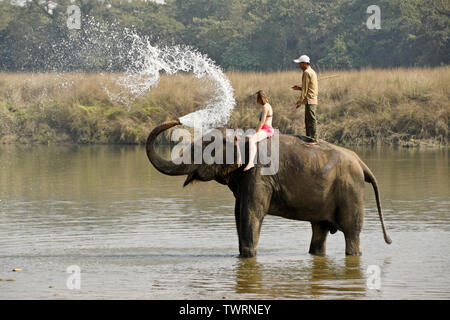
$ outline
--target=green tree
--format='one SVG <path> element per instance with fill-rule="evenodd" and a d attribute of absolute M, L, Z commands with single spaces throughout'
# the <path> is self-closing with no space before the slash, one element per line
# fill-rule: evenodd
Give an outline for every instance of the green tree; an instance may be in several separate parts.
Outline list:
<path fill-rule="evenodd" d="M 100 1 L 76 0 L 73 4 L 80 6 L 82 17 L 80 30 L 68 30 L 67 25 L 67 7 L 72 4 L 70 0 L 61 0 L 53 11 L 49 13 L 49 1 L 27 1 L 23 7 L 12 7 L 9 1 L 0 2 L 0 70 L 48 70 L 50 56 L 56 68 L 94 70 L 104 70 L 109 68 L 99 52 L 90 57 L 83 57 L 76 49 L 88 48 L 90 44 L 85 39 L 90 16 L 99 22 L 108 24 L 118 28 L 133 28 L 139 33 L 150 37 L 154 42 L 162 44 L 182 43 L 190 45 L 207 54 L 224 68 L 246 70 L 279 70 L 295 68 L 292 59 L 300 54 L 308 54 L 319 69 L 406 66 L 423 65 L 434 66 L 449 63 L 450 0 L 378 0 L 377 4 L 381 10 L 381 29 L 369 30 L 366 25 L 367 7 L 374 2 L 369 0 L 167 0 L 165 6 L 151 2 L 110 0 Z M 54 50 L 55 45 L 61 43 L 74 46 L 73 50 L 64 57 Z"/>

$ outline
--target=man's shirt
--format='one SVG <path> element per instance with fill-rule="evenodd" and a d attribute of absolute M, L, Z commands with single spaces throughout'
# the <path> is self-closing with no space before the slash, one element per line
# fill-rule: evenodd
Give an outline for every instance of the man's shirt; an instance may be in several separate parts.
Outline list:
<path fill-rule="evenodd" d="M 302 78 L 302 89 L 301 93 L 300 100 L 303 104 L 318 104 L 318 83 L 317 76 L 314 70 L 310 67 L 303 71 Z"/>

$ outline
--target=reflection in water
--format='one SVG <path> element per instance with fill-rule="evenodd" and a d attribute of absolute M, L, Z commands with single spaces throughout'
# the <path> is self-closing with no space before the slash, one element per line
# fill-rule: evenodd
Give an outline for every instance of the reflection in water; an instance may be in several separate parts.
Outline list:
<path fill-rule="evenodd" d="M 384 243 L 372 190 L 367 185 L 365 222 L 361 236 L 362 257 L 344 257 L 344 237 L 340 232 L 327 238 L 327 256 L 318 257 L 307 254 L 311 233 L 310 224 L 269 216 L 265 218 L 258 249 L 258 257 L 250 259 L 237 258 L 238 247 L 234 215 L 234 198 L 227 188 L 214 182 L 198 183 L 183 189 L 184 177 L 167 177 L 159 173 L 149 164 L 143 147 L 123 146 L 0 146 L 0 279 L 13 278 L 17 281 L 0 281 L 0 298 L 54 298 L 56 292 L 63 298 L 200 299 L 351 299 L 450 299 L 450 279 L 448 272 L 450 257 L 450 201 L 448 149 L 412 150 L 385 148 L 364 148 L 357 151 L 375 174 L 380 186 L 382 203 L 388 231 L 394 242 L 389 246 Z M 76 292 L 66 289 L 66 267 L 77 264 L 82 270 L 82 290 Z M 378 265 L 381 270 L 381 290 L 373 290 L 366 287 L 368 265 Z M 12 268 L 22 268 L 24 272 L 11 274 Z M 164 148 L 161 153 L 169 154 Z"/>
<path fill-rule="evenodd" d="M 257 262 L 257 257 L 252 258 L 244 259 L 239 259 L 237 264 L 236 273 L 236 287 L 235 289 L 237 293 L 249 293 L 264 294 L 268 291 L 263 287 L 262 278 L 261 264 Z"/>
<path fill-rule="evenodd" d="M 311 293 L 315 298 L 319 298 L 332 292 L 337 296 L 344 296 L 348 298 L 364 296 L 365 290 L 365 283 L 363 273 L 361 270 L 360 261 L 360 257 L 346 257 L 344 266 L 338 263 L 343 261 L 336 262 L 327 257 L 314 257 L 312 260 L 310 284 L 311 282 Z"/>
<path fill-rule="evenodd" d="M 258 258 L 240 259 L 237 264 L 236 271 L 236 293 L 250 293 L 272 299 L 279 297 L 290 298 L 294 299 L 300 297 L 316 299 L 330 297 L 337 298 L 341 297 L 346 298 L 360 298 L 365 296 L 366 290 L 366 282 L 364 273 L 362 270 L 360 257 L 346 257 L 337 261 L 329 257 L 317 256 L 312 256 L 305 260 L 296 260 L 292 261 L 286 266 L 285 261 L 280 261 L 279 265 L 259 263 Z"/>

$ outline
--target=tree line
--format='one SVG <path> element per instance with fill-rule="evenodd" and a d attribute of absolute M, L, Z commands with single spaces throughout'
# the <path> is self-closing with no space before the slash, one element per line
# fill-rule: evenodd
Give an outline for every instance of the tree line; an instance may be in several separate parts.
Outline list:
<path fill-rule="evenodd" d="M 160 44 L 187 44 L 206 54 L 227 70 L 259 71 L 286 70 L 296 67 L 291 60 L 302 54 L 310 55 L 313 63 L 319 70 L 334 69 L 407 67 L 412 66 L 436 66 L 449 64 L 449 40 L 450 0 L 237 0 L 168 0 L 163 1 L 127 0 L 75 0 L 43 1 L 33 0 L 13 1 L 0 1 L 0 71 L 45 71 L 45 57 L 49 56 L 55 44 L 82 33 L 86 17 L 93 16 L 99 22 L 113 23 L 121 27 L 133 27 L 141 34 L 149 36 Z M 81 12 L 80 29 L 69 29 L 67 22 L 69 17 L 68 8 L 75 4 Z M 367 22 L 371 15 L 366 9 L 371 5 L 377 5 L 380 9 L 379 28 L 369 28 Z M 106 67 L 96 63 L 96 70 Z M 75 64 L 73 69 L 84 69 Z"/>

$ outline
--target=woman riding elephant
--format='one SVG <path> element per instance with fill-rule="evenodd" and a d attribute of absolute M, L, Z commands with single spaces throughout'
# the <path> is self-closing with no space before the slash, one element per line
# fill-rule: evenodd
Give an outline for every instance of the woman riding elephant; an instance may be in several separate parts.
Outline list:
<path fill-rule="evenodd" d="M 256 144 L 264 139 L 269 138 L 274 134 L 274 130 L 272 126 L 272 122 L 273 112 L 272 107 L 269 103 L 268 99 L 264 91 L 260 90 L 256 94 L 256 100 L 257 104 L 261 105 L 261 110 L 259 118 L 259 122 L 256 128 L 256 133 L 249 136 L 249 161 L 247 165 L 244 169 L 244 171 L 248 171 L 254 167 L 254 162 L 256 155 L 257 148 Z"/>
<path fill-rule="evenodd" d="M 309 139 L 302 136 L 279 134 L 279 168 L 273 175 L 261 175 L 262 166 L 258 165 L 252 170 L 245 173 L 239 164 L 231 164 L 227 162 L 208 164 L 204 162 L 196 164 L 167 160 L 157 155 L 154 144 L 158 134 L 181 123 L 178 119 L 163 124 L 155 128 L 149 135 L 146 146 L 147 156 L 156 169 L 167 175 L 187 175 L 185 186 L 195 180 L 204 181 L 214 180 L 229 187 L 235 197 L 235 217 L 239 243 L 239 251 L 242 258 L 255 256 L 261 228 L 264 217 L 268 214 L 295 220 L 310 221 L 312 228 L 312 237 L 309 250 L 311 254 L 324 255 L 327 234 L 342 231 L 345 237 L 345 254 L 350 255 L 361 255 L 360 238 L 364 217 L 364 196 L 365 182 L 372 184 L 385 241 L 389 244 L 391 240 L 387 234 L 381 209 L 378 185 L 375 177 L 371 171 L 353 151 L 322 141 L 312 147 L 307 146 Z M 230 148 L 234 151 L 238 148 L 234 142 L 225 138 L 219 143 L 223 151 Z M 202 140 L 202 151 L 211 144 L 210 140 Z M 194 157 L 194 142 L 191 146 L 192 160 Z M 245 157 L 245 164 L 249 164 L 249 157 Z M 270 138 L 268 144 L 272 143 Z"/>

